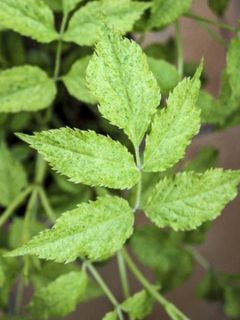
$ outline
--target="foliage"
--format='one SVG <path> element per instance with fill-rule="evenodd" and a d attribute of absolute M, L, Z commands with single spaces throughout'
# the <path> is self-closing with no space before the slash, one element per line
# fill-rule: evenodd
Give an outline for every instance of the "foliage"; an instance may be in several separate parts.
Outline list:
<path fill-rule="evenodd" d="M 240 316 L 239 302 L 240 292 L 239 275 L 223 273 L 213 269 L 193 246 L 202 243 L 211 224 L 221 213 L 225 206 L 237 196 L 237 188 L 240 182 L 240 171 L 216 168 L 218 151 L 210 146 L 201 149 L 193 160 L 184 160 L 187 148 L 205 123 L 216 131 L 239 123 L 240 77 L 239 73 L 240 43 L 237 29 L 221 22 L 194 15 L 191 11 L 192 0 L 92 0 L 0 0 L 0 203 L 2 211 L 0 217 L 0 316 L 6 320 L 10 313 L 13 320 L 52 319 L 56 317 L 67 317 L 83 303 L 105 295 L 113 305 L 107 314 L 98 316 L 106 320 L 126 319 L 137 320 L 150 318 L 156 302 L 172 320 L 189 320 L 185 314 L 165 298 L 164 294 L 182 285 L 192 273 L 196 260 L 207 270 L 196 292 L 202 299 L 221 302 L 227 316 L 234 319 Z M 182 16 L 224 28 L 236 34 L 229 44 L 225 68 L 222 75 L 218 97 L 211 96 L 202 86 L 204 62 L 194 65 L 184 61 L 179 23 Z M 109 262 L 116 255 L 123 292 L 116 298 L 98 271 L 98 267 Z M 146 32 L 164 29 L 175 24 L 176 38 L 160 44 L 153 43 L 143 49 L 142 42 Z M 223 15 L 230 1 L 208 0 L 209 6 L 219 17 Z M 133 293 L 129 285 L 127 271 L 131 271 L 142 287 L 140 291 Z M 153 273 L 154 281 L 150 282 L 138 267 L 139 262 Z M 29 303 L 25 304 L 24 293 L 29 285 L 33 290 Z M 137 217 L 139 213 L 144 214 L 147 222 L 139 227 Z M 128 247 L 136 257 L 137 264 L 128 252 Z M 136 43 L 136 33 L 140 33 L 140 42 Z"/>

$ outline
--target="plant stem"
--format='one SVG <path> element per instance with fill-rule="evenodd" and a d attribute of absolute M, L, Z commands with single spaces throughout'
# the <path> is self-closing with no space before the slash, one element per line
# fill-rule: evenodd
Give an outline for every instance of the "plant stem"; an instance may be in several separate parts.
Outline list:
<path fill-rule="evenodd" d="M 28 241 L 30 236 L 29 233 L 29 229 L 30 223 L 32 216 L 33 211 L 36 204 L 37 198 L 38 190 L 35 186 L 33 189 L 29 200 L 24 218 L 24 220 L 22 232 L 22 243 L 24 243 Z"/>
<path fill-rule="evenodd" d="M 227 44 L 226 42 L 221 35 L 216 32 L 210 28 L 209 27 L 206 23 L 199 21 L 197 21 L 197 24 L 201 27 L 206 30 L 209 35 L 217 42 L 225 48 L 227 48 Z"/>
<path fill-rule="evenodd" d="M 101 276 L 95 268 L 90 262 L 86 261 L 83 263 L 87 266 L 86 267 L 92 275 L 95 280 L 99 285 L 108 298 L 109 300 L 115 308 L 118 315 L 119 320 L 123 320 L 124 318 L 121 309 L 120 305 L 111 291 Z"/>
<path fill-rule="evenodd" d="M 136 165 L 140 173 L 140 179 L 137 186 L 136 197 L 134 208 L 134 212 L 136 212 L 139 208 L 140 210 L 141 205 L 141 201 L 142 185 L 142 169 L 140 155 L 139 148 L 135 148 L 135 151 Z"/>
<path fill-rule="evenodd" d="M 207 271 L 211 269 L 211 267 L 209 263 L 205 258 L 198 250 L 193 247 L 189 245 L 186 245 L 185 247 L 187 251 L 189 251 L 192 255 L 196 261 L 200 266 L 202 266 L 203 269 Z"/>
<path fill-rule="evenodd" d="M 179 21 L 180 20 L 176 21 L 175 26 L 176 40 L 177 50 L 178 62 L 177 60 L 178 74 L 179 72 L 180 79 L 182 79 L 184 70 L 184 65 L 183 52 L 182 39 L 180 29 L 180 25 Z"/>
<path fill-rule="evenodd" d="M 158 292 L 154 286 L 148 281 L 138 268 L 129 255 L 125 249 L 122 249 L 122 253 L 125 260 L 129 268 L 138 280 L 147 291 L 158 301 L 161 306 L 163 306 L 167 314 L 171 317 L 172 312 L 174 309 L 175 314 L 181 316 L 181 319 L 185 320 L 189 320 L 189 318 L 187 317 L 178 309 L 170 302 Z M 169 311 L 170 307 L 172 309 Z"/>
<path fill-rule="evenodd" d="M 20 206 L 26 198 L 31 192 L 32 190 L 32 186 L 29 186 L 18 195 L 15 199 L 6 209 L 3 213 L 0 218 L 0 227 L 5 223 L 14 212 L 14 210 Z"/>
<path fill-rule="evenodd" d="M 46 163 L 40 154 L 37 154 L 36 165 L 35 172 L 35 176 L 34 180 L 35 184 L 40 185 L 41 185 L 44 179 L 46 173 L 47 165 Z"/>
<path fill-rule="evenodd" d="M 42 187 L 40 187 L 38 188 L 38 192 L 40 199 L 41 203 L 50 221 L 53 223 L 56 221 L 56 216 L 54 210 L 52 208 L 48 198 L 45 191 Z"/>
<path fill-rule="evenodd" d="M 219 21 L 213 20 L 200 16 L 197 15 L 192 13 L 187 13 L 183 16 L 197 21 L 205 22 L 205 23 L 213 25 L 222 29 L 224 29 L 233 32 L 238 32 L 238 29 L 231 26 L 227 24 L 223 23 Z"/>
<path fill-rule="evenodd" d="M 130 292 L 128 282 L 127 272 L 125 264 L 125 261 L 123 257 L 121 252 L 119 251 L 117 254 L 117 258 L 119 271 L 121 280 L 122 287 L 123 289 L 124 297 L 127 298 L 130 296 Z"/>

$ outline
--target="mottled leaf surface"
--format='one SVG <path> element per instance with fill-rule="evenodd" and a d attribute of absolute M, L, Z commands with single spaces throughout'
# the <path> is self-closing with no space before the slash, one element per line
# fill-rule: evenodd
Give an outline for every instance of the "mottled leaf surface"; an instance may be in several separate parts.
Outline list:
<path fill-rule="evenodd" d="M 194 135 L 196 135 L 200 128 L 200 115 L 199 111 L 196 107 L 200 86 L 199 78 L 201 69 L 198 69 L 193 79 L 185 79 L 177 85 L 177 86 L 170 95 L 167 101 L 167 107 L 159 111 L 156 115 L 153 122 L 151 131 L 146 140 L 146 148 L 144 154 L 144 171 L 151 172 L 164 171 L 178 162 L 184 155 L 186 148 L 190 143 Z"/>
<path fill-rule="evenodd" d="M 9 256 L 28 255 L 36 255 L 40 258 L 49 260 L 53 260 L 57 262 L 69 262 L 73 261 L 79 257 L 85 257 L 95 261 L 107 258 L 119 250 L 132 233 L 134 220 L 132 210 L 129 206 L 128 202 L 121 198 L 117 197 L 106 196 L 99 198 L 94 202 L 84 203 L 80 204 L 76 209 L 64 213 L 57 221 L 53 228 L 45 231 L 36 236 L 25 245 L 20 248 L 13 251 L 8 254 Z"/>
<path fill-rule="evenodd" d="M 150 5 L 149 3 L 140 2 L 128 0 L 101 0 L 97 1 L 92 1 L 77 11 L 76 12 L 71 19 L 67 30 L 64 35 L 64 40 L 74 42 L 80 45 L 85 45 L 90 46 L 95 43 L 104 29 L 104 25 L 107 25 L 122 34 L 124 34 L 132 29 L 135 22 L 140 18 L 143 13 Z"/>
<path fill-rule="evenodd" d="M 108 137 L 96 134 L 94 131 L 81 131 L 77 129 L 63 128 L 36 133 L 32 136 L 28 135 L 18 134 L 21 139 L 28 143 L 42 155 L 46 161 L 48 161 L 52 167 L 54 169 L 70 178 L 71 182 L 82 183 L 87 185 L 104 186 L 111 188 L 121 189 L 130 188 L 138 182 L 139 177 L 139 173 L 135 165 L 133 157 L 124 146 Z"/>
<path fill-rule="evenodd" d="M 123 129 L 135 146 L 138 147 L 143 137 L 160 102 L 160 94 L 157 82 L 149 69 L 146 57 L 143 53 L 139 45 L 127 39 L 123 39 L 116 34 L 104 34 L 96 47 L 96 51 L 88 66 L 87 73 L 87 78 L 90 90 L 100 104 L 99 109 L 103 116 L 113 124 Z"/>
<path fill-rule="evenodd" d="M 54 25 L 54 18 L 51 10 L 44 1 L 40 0 L 0 0 L 0 17 L 1 25 L 12 30 L 21 34 L 32 38 L 40 42 L 47 43 L 57 39 L 58 35 L 55 30 Z"/>
<path fill-rule="evenodd" d="M 92 104 L 96 103 L 96 101 L 92 95 L 87 87 L 86 80 L 86 71 L 88 64 L 90 60 L 90 56 L 86 56 L 86 57 L 80 59 L 74 63 L 69 72 L 69 73 L 62 78 L 64 83 L 68 89 L 69 93 L 77 99 L 84 102 Z"/>
<path fill-rule="evenodd" d="M 191 172 L 183 173 L 179 174 L 174 177 L 166 177 L 157 184 L 144 208 L 147 216 L 159 227 L 170 227 L 176 230 L 190 230 L 196 228 L 206 221 L 214 220 L 221 212 L 228 202 L 234 199 L 237 194 L 237 187 L 240 181 L 240 175 L 239 171 L 224 171 L 221 169 L 211 169 L 202 174 Z"/>
<path fill-rule="evenodd" d="M 33 112 L 46 108 L 52 103 L 56 95 L 56 87 L 54 81 L 48 77 L 48 76 L 44 71 L 37 67 L 31 66 L 22 66 L 16 67 L 0 72 L 0 112 L 7 113 L 14 113 L 22 111 L 26 111 Z"/>

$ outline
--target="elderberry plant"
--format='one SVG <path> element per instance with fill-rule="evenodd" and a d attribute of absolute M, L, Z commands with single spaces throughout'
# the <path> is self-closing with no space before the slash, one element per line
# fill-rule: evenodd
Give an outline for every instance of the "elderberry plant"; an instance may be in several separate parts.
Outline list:
<path fill-rule="evenodd" d="M 102 320 L 127 319 L 138 320 L 151 318 L 154 304 L 158 303 L 169 318 L 175 320 L 190 319 L 186 314 L 165 298 L 164 293 L 180 286 L 192 272 L 194 259 L 206 269 L 206 275 L 198 289 L 198 294 L 204 299 L 223 302 L 226 315 L 236 319 L 240 314 L 239 304 L 240 288 L 239 275 L 225 274 L 214 270 L 192 245 L 202 242 L 211 222 L 218 217 L 225 206 L 236 197 L 240 178 L 240 171 L 216 169 L 217 150 L 209 147 L 202 149 L 197 157 L 189 163 L 183 160 L 187 148 L 199 131 L 202 124 L 212 124 L 215 131 L 239 123 L 240 76 L 239 72 L 240 42 L 237 34 L 230 43 L 218 100 L 200 88 L 203 62 L 186 78 L 188 66 L 184 63 L 179 18 L 183 15 L 204 25 L 214 24 L 235 34 L 239 30 L 226 24 L 197 16 L 191 12 L 192 0 L 151 0 L 147 1 L 117 0 L 82 1 L 77 0 L 0 0 L 0 121 L 1 125 L 0 166 L 0 205 L 4 209 L 0 216 L 0 310 L 2 319 L 45 319 L 68 316 L 80 304 L 103 295 L 107 297 L 112 306 Z M 153 44 L 143 49 L 130 37 L 136 33 L 145 33 L 162 29 L 175 23 L 176 40 L 163 45 Z M 118 300 L 98 271 L 98 265 L 106 263 L 116 255 L 124 297 Z M 89 109 L 94 116 L 94 123 L 80 124 L 84 129 L 77 129 L 65 114 L 71 114 L 71 107 L 77 100 L 81 101 L 80 108 Z M 129 252 L 129 248 L 141 262 L 153 272 L 156 281 L 151 283 L 140 270 Z M 217 15 L 222 16 L 229 1 L 209 0 L 209 6 Z M 128 269 L 142 286 L 140 291 L 133 293 L 128 281 Z M 24 294 L 28 285 L 34 290 L 30 301 L 25 303 Z M 142 215 L 147 223 L 138 226 L 137 220 Z M 37 151 L 35 165 L 31 148 Z M 217 40 L 225 42 L 218 34 Z M 59 33 L 54 25 L 59 25 Z M 173 65 L 177 59 L 177 68 Z"/>

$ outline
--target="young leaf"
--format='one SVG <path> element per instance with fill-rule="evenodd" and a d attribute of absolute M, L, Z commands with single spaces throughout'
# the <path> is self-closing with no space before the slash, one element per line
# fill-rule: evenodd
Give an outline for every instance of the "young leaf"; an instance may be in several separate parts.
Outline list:
<path fill-rule="evenodd" d="M 161 286 L 161 291 L 166 292 L 178 287 L 191 275 L 193 267 L 193 261 L 191 255 L 184 249 L 180 239 L 178 237 L 174 237 L 175 233 L 170 232 L 166 230 L 161 230 L 152 224 L 138 227 L 130 241 L 131 247 L 133 251 L 142 263 L 153 271 L 157 281 Z"/>
<path fill-rule="evenodd" d="M 200 66 L 192 80 L 186 79 L 179 83 L 172 93 L 171 93 L 167 102 L 167 107 L 158 112 L 156 115 L 152 125 L 152 129 L 146 140 L 146 148 L 144 154 L 144 171 L 149 172 L 162 172 L 176 164 L 184 155 L 186 149 L 194 135 L 198 133 L 200 126 L 200 114 L 196 107 L 200 85 L 199 79 L 201 68 Z"/>
<path fill-rule="evenodd" d="M 164 94 L 168 94 L 170 90 L 171 90 L 177 85 L 180 80 L 180 78 L 177 69 L 171 64 L 165 61 L 160 59 L 156 59 L 152 57 L 147 58 L 150 69 L 153 73 L 157 81 L 161 91 Z"/>
<path fill-rule="evenodd" d="M 41 0 L 0 0 L 0 20 L 2 26 L 13 30 L 23 35 L 24 36 L 28 36 L 40 42 L 47 43 L 57 39 L 58 35 L 55 30 L 54 25 L 54 20 L 52 12 L 48 6 Z"/>
<path fill-rule="evenodd" d="M 202 174 L 191 172 L 183 173 L 179 174 L 174 177 L 166 177 L 157 184 L 144 208 L 147 216 L 159 227 L 169 226 L 175 230 L 190 230 L 196 228 L 205 222 L 215 219 L 221 212 L 225 205 L 236 197 L 237 193 L 237 186 L 240 182 L 240 171 L 224 171 L 220 169 L 211 169 Z"/>
<path fill-rule="evenodd" d="M 229 79 L 229 83 L 232 90 L 232 93 L 233 97 L 238 99 L 239 102 L 240 94 L 240 72 L 239 68 L 240 54 L 240 38 L 236 37 L 231 42 L 227 55 L 227 67 L 226 71 Z"/>
<path fill-rule="evenodd" d="M 64 36 L 64 41 L 71 41 L 81 45 L 91 46 L 96 42 L 100 34 L 104 29 L 104 25 L 106 24 L 112 27 L 120 33 L 123 34 L 131 30 L 134 24 L 141 16 L 146 9 L 150 7 L 149 3 L 140 2 L 128 0 L 100 0 L 98 1 L 92 1 L 80 9 L 75 13 L 70 21 L 69 26 Z"/>
<path fill-rule="evenodd" d="M 96 52 L 90 62 L 87 71 L 87 80 L 92 93 L 100 103 L 99 109 L 103 116 L 113 124 L 123 129 L 133 143 L 135 147 L 138 147 L 160 102 L 160 95 L 157 83 L 148 66 L 146 57 L 143 53 L 139 45 L 127 39 L 123 39 L 116 34 L 106 34 L 105 32 L 96 47 Z"/>
<path fill-rule="evenodd" d="M 50 317 L 55 317 L 59 316 L 63 317 L 74 311 L 76 307 L 79 302 L 84 296 L 86 290 L 87 284 L 87 275 L 83 272 L 71 272 L 61 276 L 54 281 L 47 285 L 37 290 L 34 294 L 33 299 L 30 304 L 29 308 L 32 314 L 36 317 L 41 317 L 41 319 L 47 319 Z"/>
<path fill-rule="evenodd" d="M 73 10 L 81 1 L 82 3 L 82 0 L 63 0 L 63 8 L 64 12 L 68 13 L 69 12 Z"/>
<path fill-rule="evenodd" d="M 48 78 L 47 74 L 44 71 L 37 67 L 29 66 L 19 66 L 0 72 L 0 112 L 7 113 L 13 113 L 21 111 L 25 111 L 34 112 L 43 109 L 47 107 L 51 104 L 55 97 L 56 93 L 56 87 L 54 81 Z"/>
<path fill-rule="evenodd" d="M 164 27 L 172 23 L 177 20 L 180 16 L 187 12 L 190 8 L 192 3 L 192 0 L 180 0 L 182 1 L 176 0 L 153 0 L 153 5 L 151 11 L 150 23 L 151 27 L 155 27 L 160 28 Z"/>
<path fill-rule="evenodd" d="M 68 90 L 70 94 L 79 100 L 87 103 L 94 104 L 96 103 L 96 101 L 89 91 L 86 84 L 86 71 L 88 64 L 90 60 L 90 56 L 86 56 L 86 57 L 80 59 L 74 63 L 71 69 L 68 74 L 63 77 L 62 78 L 62 79 Z"/>
<path fill-rule="evenodd" d="M 17 135 L 41 153 L 45 160 L 49 162 L 54 169 L 70 178 L 71 182 L 82 183 L 87 185 L 102 186 L 106 186 L 110 188 L 122 189 L 129 188 L 136 184 L 139 178 L 139 173 L 134 163 L 133 157 L 124 146 L 108 137 L 96 134 L 94 131 L 81 131 L 77 129 L 63 128 L 60 129 L 50 130 L 37 133 L 31 136 L 21 134 Z"/>
<path fill-rule="evenodd" d="M 219 16 L 223 16 L 223 15 L 227 8 L 229 4 L 229 0 L 208 0 L 209 7 L 210 7 L 213 12 Z"/>
<path fill-rule="evenodd" d="M 27 182 L 26 174 L 22 166 L 13 156 L 4 143 L 1 143 L 0 146 L 0 204 L 4 206 L 8 206 L 18 195 L 22 189 L 26 186 Z"/>
<path fill-rule="evenodd" d="M 111 311 L 113 312 L 108 312 L 103 318 L 102 320 L 117 320 L 118 318 L 116 311 Z"/>
<path fill-rule="evenodd" d="M 121 307 L 130 317 L 131 318 L 138 320 L 145 319 L 152 311 L 155 302 L 153 297 L 148 294 L 145 290 L 143 290 L 135 294 L 122 303 Z"/>
<path fill-rule="evenodd" d="M 53 228 L 40 233 L 24 246 L 9 253 L 10 256 L 28 255 L 26 254 L 36 255 L 41 258 L 58 262 L 70 262 L 79 257 L 86 257 L 95 261 L 104 259 L 110 256 L 119 250 L 132 233 L 134 219 L 132 211 L 127 202 L 123 198 L 107 196 L 99 198 L 95 202 L 83 203 L 73 210 L 65 213 L 59 218 Z"/>
<path fill-rule="evenodd" d="M 62 11 L 62 0 L 44 0 L 44 1 L 53 11 L 57 11 L 58 12 Z"/>

